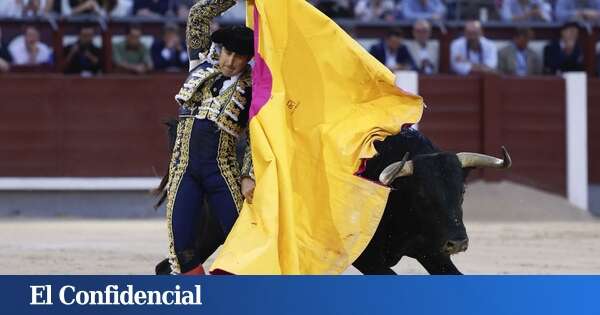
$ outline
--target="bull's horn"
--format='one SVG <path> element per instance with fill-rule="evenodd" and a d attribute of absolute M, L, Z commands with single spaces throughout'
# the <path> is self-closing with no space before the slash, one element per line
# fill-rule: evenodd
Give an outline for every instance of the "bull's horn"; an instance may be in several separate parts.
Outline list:
<path fill-rule="evenodd" d="M 397 178 L 402 177 L 409 176 L 413 174 L 413 165 L 412 161 L 407 161 L 409 155 L 408 151 L 403 157 L 401 161 L 391 164 L 384 169 L 381 173 L 379 177 L 380 182 L 384 185 L 388 186 Z"/>
<path fill-rule="evenodd" d="M 457 154 L 457 156 L 463 168 L 501 168 L 506 169 L 511 167 L 512 161 L 508 152 L 506 148 L 503 145 L 502 150 L 504 158 L 505 159 L 501 159 L 483 154 L 462 152 Z"/>

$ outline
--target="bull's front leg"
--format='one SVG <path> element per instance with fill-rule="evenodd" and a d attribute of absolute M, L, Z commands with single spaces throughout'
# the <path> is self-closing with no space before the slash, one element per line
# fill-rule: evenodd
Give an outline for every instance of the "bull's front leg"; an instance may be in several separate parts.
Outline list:
<path fill-rule="evenodd" d="M 378 256 L 378 251 L 373 249 L 371 244 L 357 259 L 352 265 L 359 270 L 362 274 L 367 275 L 397 275 L 390 267 L 388 267 L 385 263 L 383 258 L 379 254 Z"/>
<path fill-rule="evenodd" d="M 357 264 L 356 262 L 352 265 L 356 268 L 363 274 L 366 275 L 397 275 L 391 268 L 381 265 L 371 265 L 373 266 Z"/>
<path fill-rule="evenodd" d="M 459 271 L 451 260 L 450 256 L 442 255 L 438 255 L 436 256 L 422 256 L 417 259 L 420 264 L 426 269 L 429 274 L 434 275 L 461 275 L 463 274 Z"/>

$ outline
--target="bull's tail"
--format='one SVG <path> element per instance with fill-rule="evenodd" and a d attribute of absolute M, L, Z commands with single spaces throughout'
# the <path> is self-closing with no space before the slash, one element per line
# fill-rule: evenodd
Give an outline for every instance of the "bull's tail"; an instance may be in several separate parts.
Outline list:
<path fill-rule="evenodd" d="M 162 178 L 160 183 L 158 187 L 152 190 L 151 189 L 151 194 L 155 196 L 159 196 L 159 200 L 157 202 L 154 206 L 155 209 L 157 209 L 163 204 L 166 199 L 167 195 L 167 186 L 169 179 L 169 172 L 167 167 L 167 172 Z M 174 148 L 176 138 L 178 121 L 177 119 L 170 119 L 164 122 L 167 127 L 168 135 L 168 144 L 169 152 L 172 153 Z"/>
<path fill-rule="evenodd" d="M 166 189 L 169 178 L 169 175 L 167 170 L 167 174 L 165 174 L 162 178 L 160 183 L 158 187 L 152 190 L 151 189 L 151 194 L 155 196 L 159 196 L 159 200 L 157 202 L 154 206 L 155 209 L 157 209 L 163 204 L 166 199 L 167 195 L 167 189 Z"/>

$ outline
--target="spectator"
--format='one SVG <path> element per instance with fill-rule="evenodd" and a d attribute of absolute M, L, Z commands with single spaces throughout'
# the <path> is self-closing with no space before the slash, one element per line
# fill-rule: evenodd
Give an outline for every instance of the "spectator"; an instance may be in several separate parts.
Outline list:
<path fill-rule="evenodd" d="M 23 9 L 22 16 L 42 16 L 50 14 L 52 12 L 54 4 L 54 0 L 22 0 Z M 17 0 L 17 2 L 21 2 L 19 1 Z"/>
<path fill-rule="evenodd" d="M 501 11 L 501 16 L 503 20 L 507 22 L 526 21 L 544 21 L 548 22 L 552 20 L 552 6 L 544 0 L 503 0 Z"/>
<path fill-rule="evenodd" d="M 123 17 L 130 16 L 133 8 L 133 0 L 117 0 L 116 6 L 114 6 L 112 10 L 106 12 L 112 17 Z"/>
<path fill-rule="evenodd" d="M 0 17 L 23 17 L 36 16 L 47 15 L 52 12 L 55 0 L 0 0 Z"/>
<path fill-rule="evenodd" d="M 62 14 L 65 15 L 91 14 L 95 14 L 103 16 L 107 15 L 119 17 L 130 15 L 129 14 L 133 5 L 132 0 L 67 0 L 62 7 Z"/>
<path fill-rule="evenodd" d="M 457 11 L 458 3 L 463 0 L 444 0 L 444 2 L 446 9 L 446 16 L 448 20 L 455 20 L 459 17 L 457 15 Z"/>
<path fill-rule="evenodd" d="M 456 3 L 456 14 L 459 20 L 479 20 L 483 22 L 487 22 L 489 20 L 498 20 L 498 15 L 497 13 L 498 9 L 497 4 L 497 0 L 457 0 Z"/>
<path fill-rule="evenodd" d="M 170 8 L 170 0 L 134 0 L 134 4 L 133 11 L 134 15 L 140 16 L 151 17 L 161 17 L 166 15 Z"/>
<path fill-rule="evenodd" d="M 2 40 L 2 33 L 0 28 L 0 72 L 8 72 L 10 69 L 10 63 L 12 62 L 12 58 L 6 47 L 6 46 Z"/>
<path fill-rule="evenodd" d="M 195 2 L 195 0 L 174 0 L 174 6 L 172 9 L 174 10 L 174 14 L 178 17 L 183 19 L 187 19 L 191 7 Z M 235 5 L 239 5 L 240 1 Z M 245 8 L 245 2 L 244 4 L 244 10 Z"/>
<path fill-rule="evenodd" d="M 430 41 L 431 37 L 431 24 L 426 20 L 417 20 L 413 26 L 413 31 L 414 43 L 406 44 L 412 56 L 412 58 L 415 62 L 417 71 L 422 74 L 433 74 L 438 72 L 439 54 L 439 44 Z"/>
<path fill-rule="evenodd" d="M 326 15 L 331 18 L 349 18 L 353 17 L 352 6 L 350 0 L 317 0 L 314 5 L 322 12 Z"/>
<path fill-rule="evenodd" d="M 37 65 L 51 63 L 51 49 L 45 44 L 40 41 L 40 35 L 37 29 L 32 26 L 27 26 L 25 29 L 24 35 L 13 39 L 9 46 L 9 51 L 13 60 L 13 64 L 20 65 Z"/>
<path fill-rule="evenodd" d="M 394 1 L 390 0 L 359 0 L 356 5 L 354 10 L 355 16 L 359 19 L 363 21 L 371 21 L 381 19 L 388 21 L 393 21 L 395 18 L 395 6 Z"/>
<path fill-rule="evenodd" d="M 174 24 L 167 24 L 163 31 L 163 38 L 154 40 L 151 50 L 152 58 L 155 70 L 178 71 L 183 69 L 187 69 L 188 56 L 185 48 L 183 45 L 179 32 L 179 28 Z"/>
<path fill-rule="evenodd" d="M 600 77 L 600 54 L 597 54 L 596 57 L 596 75 Z"/>
<path fill-rule="evenodd" d="M 17 0 L 4 0 L 0 1 L 0 17 L 21 17 L 23 12 L 23 4 L 21 1 Z"/>
<path fill-rule="evenodd" d="M 238 0 L 234 6 L 233 7 L 226 11 L 221 15 L 222 19 L 228 20 L 245 21 L 246 15 L 246 5 L 245 1 L 241 0 Z"/>
<path fill-rule="evenodd" d="M 389 68 L 393 72 L 401 70 L 416 70 L 416 67 L 412 58 L 406 47 L 403 43 L 402 30 L 390 30 L 385 38 L 378 44 L 371 47 L 370 52 L 374 57 Z"/>
<path fill-rule="evenodd" d="M 500 50 L 498 56 L 498 68 L 499 72 L 509 75 L 525 76 L 528 75 L 537 75 L 542 73 L 542 62 L 539 56 L 527 46 L 533 37 L 533 31 L 528 28 L 521 28 L 517 29 L 512 43 Z"/>
<path fill-rule="evenodd" d="M 451 63 L 452 70 L 459 75 L 466 75 L 475 72 L 492 72 L 496 69 L 497 63 L 497 50 L 495 44 L 483 36 L 483 31 L 479 21 L 468 21 L 465 25 L 464 36 L 457 39 L 452 42 L 450 47 Z"/>
<path fill-rule="evenodd" d="M 582 49 L 578 42 L 579 26 L 576 22 L 570 22 L 562 25 L 560 39 L 553 41 L 544 48 L 544 72 L 550 74 L 559 74 L 570 71 L 584 71 Z"/>
<path fill-rule="evenodd" d="M 562 22 L 575 20 L 586 21 L 598 21 L 600 18 L 600 0 L 557 0 L 556 5 L 556 14 L 557 20 Z"/>
<path fill-rule="evenodd" d="M 113 46 L 113 60 L 116 67 L 121 70 L 136 74 L 143 74 L 153 69 L 152 63 L 149 51 L 141 42 L 142 31 L 139 26 L 130 26 L 128 32 L 126 39 L 122 42 L 118 43 Z"/>
<path fill-rule="evenodd" d="M 110 12 L 115 8 L 117 4 L 117 0 L 69 0 L 68 4 L 70 8 L 69 13 L 71 15 L 88 14 L 92 14 L 105 15 Z"/>
<path fill-rule="evenodd" d="M 444 4 L 441 0 L 404 0 L 402 7 L 403 13 L 405 18 L 411 20 L 425 19 L 432 20 L 440 20 L 445 18 L 446 8 Z"/>
<path fill-rule="evenodd" d="M 93 40 L 95 33 L 94 27 L 89 26 L 87 27 L 82 27 L 80 30 L 79 38 L 77 42 L 66 47 L 65 48 L 65 73 L 72 74 L 80 74 L 83 76 L 89 76 L 93 74 L 97 74 L 101 70 L 102 64 L 102 57 L 101 50 L 93 44 Z"/>

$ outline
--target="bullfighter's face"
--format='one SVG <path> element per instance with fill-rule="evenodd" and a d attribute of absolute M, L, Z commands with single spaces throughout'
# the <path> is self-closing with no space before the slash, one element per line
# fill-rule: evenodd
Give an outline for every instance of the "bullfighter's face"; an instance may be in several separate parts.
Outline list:
<path fill-rule="evenodd" d="M 241 55 L 230 50 L 225 47 L 223 47 L 219 56 L 219 65 L 223 75 L 230 77 L 235 76 L 242 73 L 251 59 L 251 56 Z"/>

